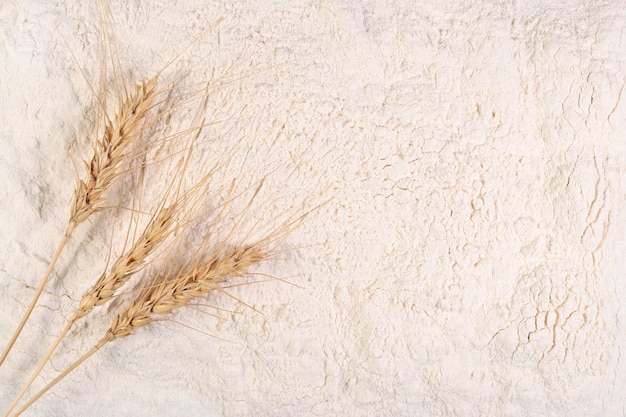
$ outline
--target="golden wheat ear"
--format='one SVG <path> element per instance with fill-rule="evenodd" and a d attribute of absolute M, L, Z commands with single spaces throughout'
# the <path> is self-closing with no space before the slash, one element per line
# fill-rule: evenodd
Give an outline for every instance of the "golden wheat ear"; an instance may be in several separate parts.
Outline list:
<path fill-rule="evenodd" d="M 107 121 L 103 137 L 96 142 L 93 158 L 86 164 L 87 178 L 78 180 L 71 208 L 70 223 L 78 224 L 82 222 L 95 212 L 102 210 L 105 199 L 104 194 L 120 177 L 120 173 L 125 172 L 125 168 L 133 157 L 130 145 L 136 143 L 141 135 L 142 129 L 142 123 L 152 105 L 158 81 L 158 76 L 136 87 L 134 93 L 124 99 L 118 112 L 113 120 Z"/>

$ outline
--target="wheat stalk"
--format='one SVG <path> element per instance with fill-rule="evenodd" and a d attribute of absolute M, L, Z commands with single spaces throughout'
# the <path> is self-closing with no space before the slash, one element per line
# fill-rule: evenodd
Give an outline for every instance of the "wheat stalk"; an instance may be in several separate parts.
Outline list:
<path fill-rule="evenodd" d="M 28 308 L 0 360 L 1 366 L 13 347 L 49 279 L 64 248 L 77 226 L 107 207 L 106 193 L 124 176 L 135 169 L 130 166 L 134 161 L 150 152 L 151 147 L 140 148 L 140 140 L 146 129 L 174 108 L 167 93 L 162 102 L 157 102 L 157 97 L 175 89 L 157 90 L 162 71 L 147 81 L 135 86 L 131 93 L 126 92 L 126 83 L 121 75 L 120 64 L 113 62 L 113 67 L 118 69 L 115 80 L 119 96 L 119 109 L 112 118 L 106 112 L 106 95 L 98 104 L 105 117 L 103 135 L 96 135 L 92 159 L 85 161 L 86 177 L 77 180 L 71 205 L 68 225 L 60 244 L 56 250 Z M 110 341 L 127 336 L 139 328 L 164 318 L 175 309 L 186 306 L 214 291 L 223 289 L 222 285 L 229 277 L 247 275 L 250 267 L 269 257 L 263 240 L 255 246 L 234 246 L 227 250 L 219 250 L 207 259 L 194 258 L 175 274 L 161 274 L 142 290 L 125 312 L 117 316 L 103 338 L 90 350 L 39 392 L 14 414 L 19 415 L 42 395 L 70 372 Z M 35 371 L 2 416 L 7 417 L 25 394 L 66 335 L 77 321 L 87 315 L 97 306 L 107 303 L 130 278 L 147 264 L 173 233 L 189 224 L 193 211 L 187 209 L 196 205 L 201 186 L 205 185 L 209 176 L 205 176 L 200 183 L 189 192 L 178 197 L 193 142 L 205 125 L 200 119 L 206 107 L 208 90 L 208 84 L 201 109 L 196 114 L 191 127 L 175 136 L 196 132 L 187 149 L 188 153 L 182 159 L 175 177 L 179 187 L 173 187 L 173 181 L 143 233 L 134 242 L 113 264 L 110 270 L 104 272 L 81 299 L 78 307 L 59 336 L 44 356 Z M 181 98 L 183 105 L 193 100 L 201 91 L 195 90 Z M 150 116 L 150 110 L 163 104 L 171 109 Z M 173 198 L 169 192 L 175 188 Z"/>
<path fill-rule="evenodd" d="M 18 416 L 50 389 L 82 363 L 105 345 L 113 340 L 129 336 L 138 329 L 160 320 L 164 320 L 163 316 L 171 314 L 175 309 L 188 306 L 194 301 L 205 297 L 212 292 L 221 290 L 223 284 L 230 277 L 249 275 L 251 267 L 268 258 L 268 254 L 259 244 L 249 246 L 235 246 L 220 254 L 215 254 L 203 262 L 189 264 L 174 274 L 167 274 L 163 276 L 157 276 L 151 284 L 147 285 L 126 311 L 116 316 L 106 334 L 93 347 L 32 397 L 12 415 Z M 14 406 L 5 413 L 6 417 Z"/>

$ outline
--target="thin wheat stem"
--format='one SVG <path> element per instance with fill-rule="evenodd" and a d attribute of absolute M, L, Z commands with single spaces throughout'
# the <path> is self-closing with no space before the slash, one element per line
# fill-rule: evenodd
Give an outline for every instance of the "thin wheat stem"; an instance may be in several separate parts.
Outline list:
<path fill-rule="evenodd" d="M 28 389 L 42 370 L 50 358 L 52 354 L 56 349 L 61 341 L 69 331 L 74 324 L 75 320 L 70 320 L 59 336 L 57 338 L 47 353 L 42 359 L 28 381 L 26 383 L 21 390 L 16 396 L 2 417 L 6 417 L 17 404 L 24 395 Z"/>
<path fill-rule="evenodd" d="M 0 366 L 3 364 L 24 327 L 27 320 L 34 309 L 46 284 L 54 269 L 56 263 L 68 241 L 77 224 L 71 220 L 67 229 L 57 249 L 54 254 L 42 279 L 32 299 L 30 304 L 7 346 L 4 351 L 0 360 Z"/>
<path fill-rule="evenodd" d="M 103 338 L 94 346 L 80 358 L 58 375 L 58 376 L 39 391 L 16 411 L 11 417 L 16 417 L 20 415 L 37 400 L 60 381 L 95 353 L 112 339 L 111 337 L 107 336 Z M 2 417 L 8 417 L 9 414 L 14 407 L 13 405 L 8 409 Z"/>

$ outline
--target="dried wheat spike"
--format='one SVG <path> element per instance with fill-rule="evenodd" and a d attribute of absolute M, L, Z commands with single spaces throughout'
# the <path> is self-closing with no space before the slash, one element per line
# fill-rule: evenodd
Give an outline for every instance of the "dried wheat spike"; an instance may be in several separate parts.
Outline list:
<path fill-rule="evenodd" d="M 117 259 L 108 273 L 103 273 L 89 291 L 87 291 L 81 299 L 79 306 L 72 321 L 78 320 L 91 312 L 94 307 L 104 304 L 114 296 L 116 291 L 126 283 L 134 273 L 143 266 L 147 258 L 174 230 L 174 225 L 181 208 L 181 199 L 178 202 L 162 209 L 152 219 L 142 234 L 134 243 L 131 248 Z"/>
<path fill-rule="evenodd" d="M 188 269 L 179 271 L 175 276 L 161 277 L 159 282 L 146 288 L 130 306 L 126 311 L 115 318 L 106 336 L 110 338 L 119 338 L 127 336 L 138 328 L 157 320 L 159 315 L 169 314 L 175 309 L 189 305 L 193 300 L 204 297 L 213 291 L 221 289 L 220 285 L 230 277 L 248 275 L 250 267 L 266 259 L 267 255 L 260 249 L 254 246 L 240 247 L 236 246 L 221 255 L 213 255 L 209 260 Z"/>
<path fill-rule="evenodd" d="M 78 180 L 71 209 L 71 222 L 76 224 L 82 222 L 92 214 L 103 209 L 103 193 L 120 177 L 120 169 L 129 159 L 128 147 L 139 139 L 147 112 L 151 107 L 155 97 L 158 80 L 158 75 L 148 81 L 136 86 L 134 94 L 127 96 L 113 120 L 107 120 L 103 137 L 96 142 L 93 157 L 89 163 L 85 162 L 87 173 L 87 178 Z"/>

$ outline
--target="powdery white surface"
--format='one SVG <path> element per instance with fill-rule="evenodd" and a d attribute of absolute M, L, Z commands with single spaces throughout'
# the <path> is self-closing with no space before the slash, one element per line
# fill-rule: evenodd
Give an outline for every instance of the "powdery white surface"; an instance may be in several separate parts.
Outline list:
<path fill-rule="evenodd" d="M 622 356 L 626 343 L 624 255 L 625 249 L 626 100 L 622 96 L 626 79 L 626 10 L 624 2 L 496 2 L 344 1 L 205 2 L 201 1 L 110 2 L 121 62 L 140 77 L 154 73 L 203 30 L 196 56 L 180 63 L 183 68 L 211 51 L 200 72 L 242 62 L 239 72 L 263 71 L 245 77 L 216 99 L 224 115 L 242 115 L 237 125 L 249 154 L 245 165 L 251 177 L 285 161 L 300 167 L 292 177 L 274 177 L 262 215 L 288 211 L 292 203 L 313 195 L 330 202 L 312 214 L 287 243 L 299 248 L 290 261 L 269 266 L 272 273 L 290 278 L 303 289 L 277 282 L 239 288 L 236 294 L 263 314 L 247 309 L 222 324 L 191 310 L 175 318 L 211 334 L 207 335 L 171 323 L 158 325 L 107 346 L 62 382 L 24 415 L 243 416 L 621 416 L 626 414 L 626 365 Z M 0 294 L 0 340 L 4 341 L 14 329 L 65 227 L 75 178 L 70 158 L 87 156 L 95 104 L 70 50 L 90 80 L 98 80 L 98 12 L 91 2 L 13 1 L 0 4 L 0 193 Z M 78 276 L 97 276 L 107 258 L 108 238 L 96 220 L 79 232 L 58 264 L 56 278 L 0 374 L 0 409 L 9 403 L 87 285 Z M 78 327 L 52 365 L 58 369 L 95 342 L 105 327 L 96 320 Z M 56 374 L 48 367 L 38 385 Z"/>

